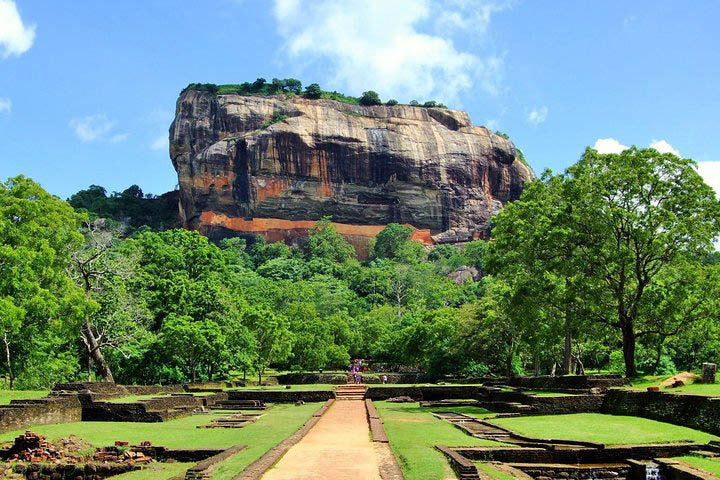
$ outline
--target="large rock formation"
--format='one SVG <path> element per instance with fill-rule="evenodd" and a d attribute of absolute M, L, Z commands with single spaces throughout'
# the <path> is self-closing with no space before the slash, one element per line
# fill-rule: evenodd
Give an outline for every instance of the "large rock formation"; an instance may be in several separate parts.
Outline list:
<path fill-rule="evenodd" d="M 519 158 L 513 143 L 485 128 L 472 126 L 467 113 L 447 109 L 404 106 L 359 106 L 328 100 L 310 100 L 299 97 L 220 95 L 188 89 L 180 95 L 170 133 L 170 153 L 180 184 L 180 213 L 186 227 L 196 229 L 212 237 L 265 235 L 269 241 L 294 241 L 305 236 L 315 221 L 329 214 L 339 230 L 362 252 L 368 240 L 390 223 L 410 224 L 417 229 L 413 237 L 426 243 L 458 242 L 486 236 L 489 217 L 507 202 L 519 197 L 524 184 L 533 177 L 531 171 Z"/>

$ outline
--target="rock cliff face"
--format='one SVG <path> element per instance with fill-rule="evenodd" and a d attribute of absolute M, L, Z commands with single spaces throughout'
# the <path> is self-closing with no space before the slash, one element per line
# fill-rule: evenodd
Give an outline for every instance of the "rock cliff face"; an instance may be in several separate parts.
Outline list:
<path fill-rule="evenodd" d="M 170 130 L 170 153 L 180 184 L 180 214 L 186 227 L 196 229 L 213 238 L 264 234 L 269 241 L 283 240 L 291 243 L 307 235 L 307 230 L 320 218 L 329 214 L 338 229 L 363 254 L 368 240 L 390 223 L 409 224 L 417 229 L 413 237 L 427 244 L 465 241 L 486 236 L 490 216 L 507 202 L 519 197 L 524 184 L 533 177 L 529 168 L 518 159 L 514 144 L 482 127 L 472 126 L 467 113 L 445 109 L 404 106 L 357 106 L 329 100 L 310 100 L 299 97 L 220 95 L 186 89 L 177 101 L 176 116 Z"/>

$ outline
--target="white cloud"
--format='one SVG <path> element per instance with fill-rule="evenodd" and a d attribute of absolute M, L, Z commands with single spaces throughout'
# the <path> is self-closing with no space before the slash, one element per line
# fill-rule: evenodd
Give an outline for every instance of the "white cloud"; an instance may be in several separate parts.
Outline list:
<path fill-rule="evenodd" d="M 150 146 L 150 149 L 156 151 L 167 151 L 169 147 L 169 143 L 168 134 L 163 135 L 159 136 L 153 140 Z"/>
<path fill-rule="evenodd" d="M 83 117 L 77 117 L 70 120 L 69 125 L 74 131 L 77 137 L 82 141 L 87 143 L 95 141 L 101 141 L 106 140 L 112 143 L 118 143 L 128 139 L 128 133 L 115 134 L 109 135 L 117 123 L 103 114 L 96 114 Z"/>
<path fill-rule="evenodd" d="M 617 140 L 613 138 L 600 138 L 602 139 L 597 139 L 593 148 L 602 154 L 619 153 L 629 148 L 628 146 L 622 144 Z"/>
<path fill-rule="evenodd" d="M 0 44 L 3 48 L 2 57 L 6 58 L 12 55 L 18 56 L 30 49 L 34 41 L 36 25 L 24 25 L 14 0 L 0 0 Z"/>
<path fill-rule="evenodd" d="M 704 162 L 698 162 L 697 167 L 698 172 L 703 178 L 705 182 L 713 188 L 718 196 L 720 197 L 720 161 L 708 161 Z"/>
<path fill-rule="evenodd" d="M 129 136 L 129 134 L 125 133 L 121 133 L 123 134 L 116 134 L 110 137 L 109 141 L 112 143 L 119 143 L 125 141 Z"/>
<path fill-rule="evenodd" d="M 6 98 L 0 97 L 0 113 L 7 112 L 5 113 L 10 113 L 12 109 L 12 101 L 8 98 Z"/>
<path fill-rule="evenodd" d="M 478 86 L 488 94 L 500 93 L 503 62 L 501 56 L 492 54 L 484 56 L 456 49 L 452 37 L 461 29 L 481 36 L 488 25 L 493 13 L 507 7 L 508 1 L 492 0 L 369 0 L 351 2 L 332 0 L 275 0 L 274 11 L 279 31 L 286 39 L 286 51 L 290 58 L 304 64 L 315 60 L 324 69 L 331 72 L 328 79 L 333 87 L 346 89 L 354 95 L 366 90 L 376 90 L 385 98 L 450 101 L 455 99 L 459 92 Z M 430 31 L 420 31 L 421 24 Z"/>
<path fill-rule="evenodd" d="M 535 108 L 529 113 L 527 117 L 527 121 L 536 126 L 546 121 L 548 113 L 548 109 L 546 105 L 539 108 Z"/>
<path fill-rule="evenodd" d="M 652 140 L 649 147 L 654 149 L 661 153 L 672 153 L 677 156 L 680 156 L 680 152 L 676 149 L 665 140 Z"/>

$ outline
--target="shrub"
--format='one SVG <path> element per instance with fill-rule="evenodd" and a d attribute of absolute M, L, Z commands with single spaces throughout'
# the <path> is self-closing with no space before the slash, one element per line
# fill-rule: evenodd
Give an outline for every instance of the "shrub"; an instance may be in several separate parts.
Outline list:
<path fill-rule="evenodd" d="M 312 99 L 317 99 L 321 98 L 323 92 L 318 83 L 314 83 L 307 86 L 303 95 L 305 98 Z"/>
<path fill-rule="evenodd" d="M 379 96 L 376 92 L 371 90 L 372 91 L 367 91 L 363 93 L 358 102 L 362 105 L 370 106 L 375 105 L 381 105 L 382 103 Z"/>
<path fill-rule="evenodd" d="M 410 106 L 420 106 L 420 103 L 416 100 L 411 100 L 409 103 Z"/>
<path fill-rule="evenodd" d="M 433 108 L 438 106 L 437 102 L 433 101 L 426 101 L 422 106 L 426 108 Z"/>
<path fill-rule="evenodd" d="M 284 121 L 287 119 L 287 116 L 281 113 L 276 111 L 277 112 L 274 112 L 271 118 L 264 121 L 261 128 L 264 129 L 268 128 L 270 125 Z"/>
<path fill-rule="evenodd" d="M 398 101 L 394 99 L 390 99 L 384 104 L 388 106 L 393 106 L 398 105 Z"/>

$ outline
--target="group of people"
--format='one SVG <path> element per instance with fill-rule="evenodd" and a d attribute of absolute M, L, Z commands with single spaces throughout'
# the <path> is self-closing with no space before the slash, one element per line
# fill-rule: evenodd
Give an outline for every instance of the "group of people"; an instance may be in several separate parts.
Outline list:
<path fill-rule="evenodd" d="M 363 374 L 368 371 L 367 365 L 364 365 L 362 359 L 356 359 L 352 361 L 349 367 L 348 383 L 360 384 L 363 383 Z"/>
<path fill-rule="evenodd" d="M 359 384 L 363 384 L 363 376 L 368 372 L 368 368 L 362 359 L 356 359 L 351 362 L 348 368 L 349 374 L 348 372 L 347 383 Z M 383 384 L 387 383 L 387 375 L 382 375 L 381 379 Z"/>

